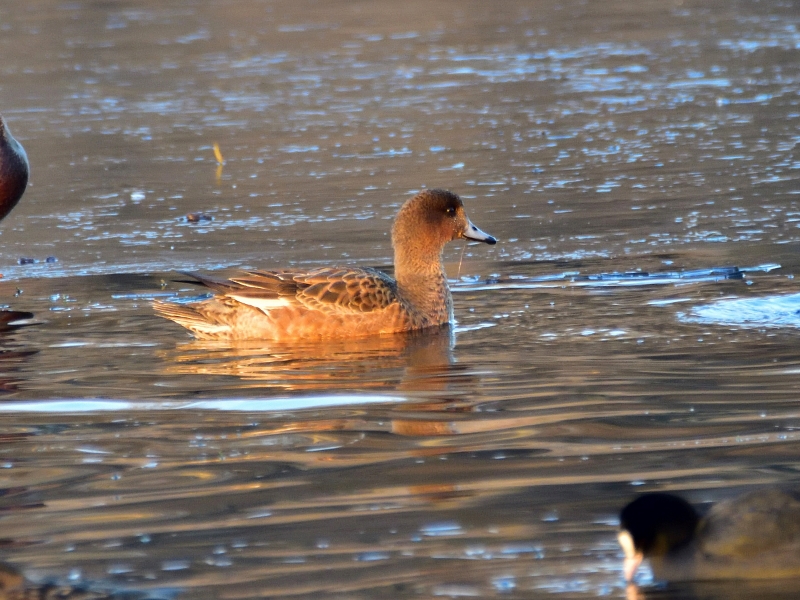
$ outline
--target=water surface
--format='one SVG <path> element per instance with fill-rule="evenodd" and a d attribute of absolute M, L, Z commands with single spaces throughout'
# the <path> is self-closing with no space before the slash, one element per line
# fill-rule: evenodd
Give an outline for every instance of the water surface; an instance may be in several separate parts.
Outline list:
<path fill-rule="evenodd" d="M 800 17 L 792 3 L 640 2 L 297 2 L 30 1 L 0 8 L 1 109 L 34 164 L 30 188 L 2 226 L 0 302 L 36 316 L 0 339 L 2 557 L 32 580 L 155 598 L 626 597 L 615 534 L 618 509 L 639 491 L 676 490 L 697 503 L 716 502 L 753 486 L 797 480 L 800 451 L 798 324 L 800 117 Z M 203 292 L 178 281 L 177 270 L 222 270 L 339 263 L 390 267 L 390 222 L 401 203 L 422 187 L 447 187 L 462 195 L 473 222 L 499 238 L 498 246 L 452 244 L 445 253 L 458 323 L 453 331 L 331 344 L 230 345 L 199 342 L 152 312 L 153 298 L 187 300 Z M 726 598 L 782 593 L 721 585 L 645 588 L 645 598 Z"/>

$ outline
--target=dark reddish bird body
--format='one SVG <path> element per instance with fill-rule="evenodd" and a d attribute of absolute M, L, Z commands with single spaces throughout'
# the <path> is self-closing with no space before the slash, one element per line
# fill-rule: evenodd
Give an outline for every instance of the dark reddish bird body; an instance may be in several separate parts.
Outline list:
<path fill-rule="evenodd" d="M 29 165 L 27 156 L 23 147 L 12 135 L 1 115 L 0 117 L 0 219 L 5 218 L 18 202 L 24 193 L 28 183 L 29 175 Z"/>

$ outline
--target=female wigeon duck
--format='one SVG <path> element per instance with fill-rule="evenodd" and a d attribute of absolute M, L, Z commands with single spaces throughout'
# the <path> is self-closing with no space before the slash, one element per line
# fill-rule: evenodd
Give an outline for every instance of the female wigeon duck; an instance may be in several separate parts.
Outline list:
<path fill-rule="evenodd" d="M 495 244 L 496 239 L 475 227 L 466 216 L 461 198 L 445 189 L 423 190 L 405 203 L 397 214 L 392 231 L 392 243 L 394 250 L 394 279 L 381 271 L 369 268 L 341 267 L 325 267 L 306 271 L 252 271 L 226 281 L 191 274 L 200 282 L 218 293 L 213 298 L 191 305 L 155 301 L 155 309 L 160 315 L 176 322 L 193 332 L 198 338 L 231 340 L 252 339 L 277 340 L 343 338 L 396 333 L 445 325 L 453 322 L 453 302 L 440 257 L 446 243 L 460 238 Z"/>
<path fill-rule="evenodd" d="M 29 175 L 29 165 L 27 156 L 23 147 L 12 135 L 1 115 L 0 117 L 0 219 L 4 218 L 14 207 L 22 196 L 27 186 Z"/>
<path fill-rule="evenodd" d="M 624 572 L 627 582 L 632 581 L 641 562 L 648 558 L 656 581 L 800 579 L 800 489 L 769 487 L 714 505 L 702 519 L 690 504 L 678 496 L 664 493 L 653 493 L 642 495 L 627 505 L 621 512 L 619 540 L 625 555 Z"/>

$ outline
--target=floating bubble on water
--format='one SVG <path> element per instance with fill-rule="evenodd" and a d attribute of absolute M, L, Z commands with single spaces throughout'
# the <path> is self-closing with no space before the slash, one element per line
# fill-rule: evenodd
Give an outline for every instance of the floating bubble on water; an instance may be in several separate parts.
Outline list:
<path fill-rule="evenodd" d="M 486 553 L 486 548 L 483 546 L 469 546 L 464 550 L 464 555 L 468 557 L 475 557 L 484 556 Z"/>
<path fill-rule="evenodd" d="M 185 570 L 189 568 L 191 563 L 187 560 L 171 560 L 162 562 L 161 571 L 174 571 Z"/>
<path fill-rule="evenodd" d="M 385 552 L 366 552 L 360 554 L 355 557 L 355 560 L 362 562 L 369 562 L 387 560 L 390 558 L 390 554 Z"/>
<path fill-rule="evenodd" d="M 433 587 L 432 592 L 433 596 L 462 597 L 482 597 L 483 595 L 480 589 L 474 586 L 449 584 L 444 584 Z"/>
<path fill-rule="evenodd" d="M 438 522 L 425 525 L 420 529 L 421 533 L 426 536 L 441 536 L 460 535 L 464 532 L 462 527 L 457 522 Z"/>
<path fill-rule="evenodd" d="M 511 592 L 516 588 L 516 580 L 514 576 L 510 575 L 506 575 L 504 576 L 497 576 L 492 579 L 492 586 L 498 591 L 502 593 Z"/>
<path fill-rule="evenodd" d="M 127 574 L 132 572 L 135 570 L 130 565 L 124 564 L 113 564 L 107 568 L 107 573 L 111 575 L 118 575 Z"/>
<path fill-rule="evenodd" d="M 505 546 L 501 549 L 501 553 L 509 555 L 528 554 L 534 554 L 536 558 L 544 558 L 544 548 L 537 544 L 523 544 L 510 544 Z"/>

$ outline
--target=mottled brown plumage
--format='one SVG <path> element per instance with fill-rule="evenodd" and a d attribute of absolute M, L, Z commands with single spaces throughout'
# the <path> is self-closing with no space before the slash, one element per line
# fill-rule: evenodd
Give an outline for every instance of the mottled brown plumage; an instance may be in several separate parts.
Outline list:
<path fill-rule="evenodd" d="M 155 308 L 159 314 L 184 326 L 200 338 L 213 339 L 258 339 L 287 340 L 305 338 L 340 338 L 395 333 L 445 325 L 453 320 L 452 300 L 441 260 L 444 244 L 455 239 L 464 238 L 494 244 L 497 240 L 474 227 L 466 216 L 460 197 L 446 190 L 425 190 L 407 201 L 398 212 L 392 233 L 395 256 L 395 279 L 375 268 L 327 267 L 306 271 L 250 271 L 230 279 L 223 280 L 191 274 L 198 281 L 217 293 L 213 298 L 191 305 L 156 301 Z"/>

